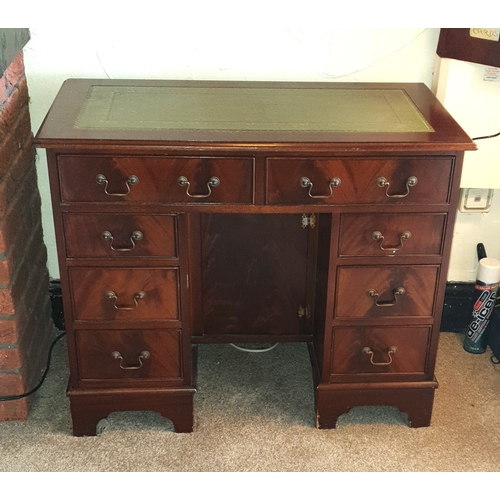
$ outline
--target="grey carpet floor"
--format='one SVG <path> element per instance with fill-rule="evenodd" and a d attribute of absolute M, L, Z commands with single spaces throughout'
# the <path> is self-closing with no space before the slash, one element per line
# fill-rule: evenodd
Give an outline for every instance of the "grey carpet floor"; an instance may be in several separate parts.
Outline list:
<path fill-rule="evenodd" d="M 477 471 L 496 472 L 500 470 L 500 366 L 490 363 L 490 353 L 473 355 L 463 351 L 461 334 L 443 333 L 440 340 L 436 373 L 440 386 L 436 393 L 431 427 L 415 429 L 408 427 L 406 415 L 390 407 L 358 407 L 340 418 L 337 429 L 319 430 L 314 427 L 313 389 L 306 346 L 301 344 L 282 344 L 267 353 L 251 354 L 239 351 L 228 345 L 201 345 L 199 351 L 198 392 L 195 397 L 195 430 L 189 434 L 175 434 L 169 421 L 154 413 L 146 412 L 114 413 L 100 423 L 98 436 L 92 437 L 72 437 L 68 400 L 65 395 L 68 373 L 64 339 L 56 345 L 49 375 L 34 399 L 27 421 L 0 423 L 0 471 L 138 471 L 259 471 L 402 472 Z"/>

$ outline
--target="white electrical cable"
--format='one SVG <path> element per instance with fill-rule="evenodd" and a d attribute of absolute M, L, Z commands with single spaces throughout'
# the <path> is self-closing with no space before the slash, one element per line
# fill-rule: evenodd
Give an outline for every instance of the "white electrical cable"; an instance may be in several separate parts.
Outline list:
<path fill-rule="evenodd" d="M 268 348 L 260 349 L 254 349 L 244 348 L 239 346 L 232 343 L 229 344 L 236 349 L 243 351 L 243 352 L 256 353 L 268 352 L 273 349 L 279 344 L 277 343 L 276 343 Z"/>

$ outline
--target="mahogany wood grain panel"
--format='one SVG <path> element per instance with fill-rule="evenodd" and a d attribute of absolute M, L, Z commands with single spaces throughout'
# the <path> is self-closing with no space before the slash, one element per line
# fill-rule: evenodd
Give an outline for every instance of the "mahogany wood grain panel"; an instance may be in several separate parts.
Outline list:
<path fill-rule="evenodd" d="M 153 411 L 172 421 L 176 432 L 192 432 L 194 423 L 193 406 L 193 399 L 197 389 L 189 387 L 153 387 L 149 388 L 137 387 L 130 387 L 125 390 L 112 388 L 95 390 L 75 390 L 71 387 L 67 393 L 70 403 L 74 436 L 95 436 L 97 426 L 100 420 L 107 418 L 110 413 L 124 411 Z"/>
<path fill-rule="evenodd" d="M 102 320 L 107 321 L 148 320 L 175 320 L 180 318 L 179 297 L 178 291 L 179 271 L 177 267 L 163 268 L 82 268 L 76 267 L 68 270 L 73 303 L 73 312 L 76 320 Z M 106 297 L 107 291 L 112 291 L 118 297 L 116 301 Z M 134 300 L 134 296 L 140 292 L 145 292 L 144 298 Z M 115 305 L 120 308 L 133 308 L 130 310 L 116 309 Z"/>
<path fill-rule="evenodd" d="M 175 330 L 108 330 L 104 331 L 76 331 L 78 350 L 79 373 L 82 380 L 99 379 L 179 379 L 181 375 L 180 340 L 181 331 Z M 151 357 L 139 360 L 139 355 L 144 351 L 148 351 Z M 117 350 L 124 360 L 114 359 L 111 354 Z"/>
<path fill-rule="evenodd" d="M 299 318 L 299 306 L 306 306 L 307 284 L 308 230 L 301 227 L 301 215 L 247 215 L 216 214 L 201 216 L 202 234 L 203 310 L 205 335 L 228 334 L 304 334 L 306 318 Z"/>
<path fill-rule="evenodd" d="M 352 267 L 339 267 L 338 274 L 335 314 L 335 318 L 374 318 L 400 316 L 432 316 L 437 278 L 439 266 L 382 266 L 378 267 L 366 266 L 354 266 Z M 379 294 L 378 298 L 370 297 L 368 292 L 373 289 Z M 395 290 L 402 286 L 405 291 L 400 295 L 395 295 Z M 376 306 L 376 300 L 379 304 L 395 302 L 393 306 Z"/>
<path fill-rule="evenodd" d="M 102 257 L 157 257 L 174 258 L 178 257 L 177 242 L 177 215 L 103 214 L 96 213 L 74 214 L 69 213 L 63 214 L 66 249 L 67 256 L 71 258 Z M 135 231 L 140 231 L 143 237 L 139 240 L 134 240 L 132 236 Z M 107 231 L 112 234 L 112 241 L 108 239 L 103 239 L 102 234 Z"/>
<path fill-rule="evenodd" d="M 342 214 L 341 219 L 339 256 L 378 256 L 389 255 L 406 256 L 429 255 L 441 255 L 443 243 L 446 214 Z M 374 239 L 373 232 L 380 232 L 383 236 L 383 241 Z M 401 237 L 406 233 L 411 233 L 407 240 Z"/>
<path fill-rule="evenodd" d="M 399 373 L 425 373 L 430 331 L 429 327 L 336 327 L 333 331 L 333 344 L 331 370 L 331 374 L 362 374 L 371 373 L 376 374 Z M 369 355 L 362 352 L 365 347 L 369 347 L 373 353 L 373 358 Z M 388 352 L 390 347 L 396 347 L 396 352 L 389 356 Z M 371 363 L 371 358 L 374 363 L 380 364 L 376 365 Z M 389 363 L 382 365 L 380 363 Z"/>
<path fill-rule="evenodd" d="M 269 158 L 267 164 L 267 204 L 329 204 L 358 203 L 411 204 L 448 203 L 453 160 L 449 157 L 437 158 L 410 158 L 400 157 L 396 158 L 305 158 L 301 159 L 291 158 Z M 417 177 L 417 184 L 409 189 L 408 195 L 404 197 L 387 197 L 386 192 L 391 196 L 405 194 L 407 181 L 412 176 Z M 327 198 L 312 198 L 309 194 L 309 188 L 301 187 L 301 177 L 308 177 L 313 185 L 310 195 L 315 196 L 327 196 Z M 332 178 L 340 178 L 340 186 L 332 188 L 331 197 L 329 185 Z M 377 181 L 383 177 L 390 183 L 389 188 L 378 186 Z"/>
<path fill-rule="evenodd" d="M 253 203 L 253 173 L 254 167 L 253 158 L 172 157 L 164 156 L 113 156 L 59 155 L 58 166 L 62 201 L 79 201 L 125 203 L 151 203 L 158 202 L 181 203 Z M 177 180 L 182 175 L 191 183 L 189 190 L 190 195 L 205 195 L 209 193 L 207 184 L 212 175 L 220 179 L 220 185 L 211 188 L 211 196 L 200 198 L 189 197 L 186 193 L 187 188 L 179 185 Z M 96 177 L 100 174 L 104 175 L 108 182 L 107 186 L 96 182 Z M 135 185 L 127 186 L 126 179 L 135 175 L 139 182 Z M 117 194 L 126 194 L 126 196 L 112 196 Z"/>
<path fill-rule="evenodd" d="M 434 394 L 438 386 L 435 380 L 423 381 L 380 383 L 347 383 L 321 384 L 317 389 L 316 399 L 317 405 L 317 429 L 332 429 L 336 427 L 338 418 L 358 406 L 393 406 L 397 408 L 408 416 L 408 423 L 412 428 L 425 427 L 429 426 L 431 422 Z"/>

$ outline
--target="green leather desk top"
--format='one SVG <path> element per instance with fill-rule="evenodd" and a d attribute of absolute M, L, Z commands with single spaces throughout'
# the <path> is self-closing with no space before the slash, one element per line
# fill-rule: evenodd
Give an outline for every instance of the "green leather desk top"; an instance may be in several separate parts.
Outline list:
<path fill-rule="evenodd" d="M 123 86 L 94 86 L 90 87 L 86 100 L 75 124 L 76 129 L 150 129 L 195 130 L 261 131 L 386 132 L 428 132 L 433 130 L 403 90 L 375 89 L 289 89 L 255 88 L 238 89 L 223 87 L 196 88 L 147 86 L 143 87 Z"/>

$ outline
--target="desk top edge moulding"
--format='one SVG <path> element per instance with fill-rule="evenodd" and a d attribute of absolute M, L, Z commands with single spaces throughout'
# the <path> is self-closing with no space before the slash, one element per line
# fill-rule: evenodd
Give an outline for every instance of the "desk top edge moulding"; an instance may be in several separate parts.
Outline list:
<path fill-rule="evenodd" d="M 330 148 L 338 144 L 392 142 L 396 148 L 403 150 L 413 143 L 412 150 L 420 145 L 437 149 L 475 149 L 475 145 L 450 116 L 425 85 L 417 83 L 398 84 L 384 83 L 329 83 L 184 81 L 67 79 L 35 140 L 41 146 L 59 143 L 63 139 L 82 143 L 95 139 L 105 142 L 120 140 L 153 142 L 226 144 L 233 141 L 250 145 L 275 143 L 289 144 L 299 141 L 310 143 L 328 143 Z"/>
<path fill-rule="evenodd" d="M 195 430 L 194 399 L 197 391 L 196 370 L 199 344 L 303 342 L 308 347 L 313 385 L 317 429 L 336 428 L 338 418 L 357 406 L 396 406 L 414 427 L 430 426 L 436 382 L 434 375 L 444 297 L 464 152 L 477 147 L 425 85 L 418 83 L 241 82 L 71 79 L 65 81 L 35 138 L 35 146 L 46 149 L 66 329 L 70 379 L 68 386 L 74 436 L 95 435 L 98 422 L 116 411 L 154 411 L 171 420 L 177 433 Z"/>

